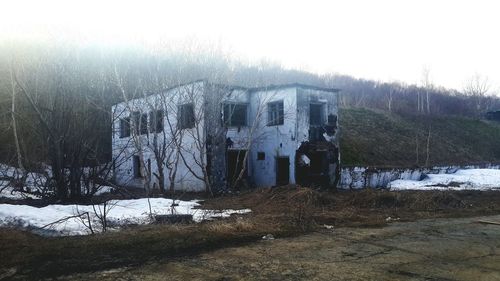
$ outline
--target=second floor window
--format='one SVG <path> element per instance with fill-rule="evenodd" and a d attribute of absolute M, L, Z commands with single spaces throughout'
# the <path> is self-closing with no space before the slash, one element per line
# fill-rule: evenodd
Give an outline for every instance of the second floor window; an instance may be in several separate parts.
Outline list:
<path fill-rule="evenodd" d="M 284 124 L 284 106 L 283 101 L 278 101 L 274 102 L 268 103 L 268 120 L 267 125 L 269 126 L 282 125 Z"/>
<path fill-rule="evenodd" d="M 246 126 L 247 124 L 247 105 L 245 104 L 225 104 L 224 107 L 224 123 L 229 127 L 239 127 Z"/>
<path fill-rule="evenodd" d="M 164 124 L 163 123 L 163 111 L 161 110 L 158 110 L 150 112 L 150 132 L 154 132 L 158 133 L 163 131 Z"/>
<path fill-rule="evenodd" d="M 133 121 L 134 133 L 137 135 L 143 134 L 147 134 L 148 128 L 148 121 L 147 119 L 148 115 L 147 113 L 141 114 L 140 112 L 136 111 L 131 113 L 131 117 L 132 123 Z"/>
<path fill-rule="evenodd" d="M 324 109 L 325 105 L 323 104 L 312 104 L 314 103 L 310 104 L 310 115 L 309 117 L 310 125 L 317 126 L 325 124 L 323 114 L 324 116 Z"/>
<path fill-rule="evenodd" d="M 133 128 L 133 132 L 135 135 L 139 135 L 140 133 L 140 120 L 141 114 L 139 113 L 141 112 L 135 111 L 131 113 L 131 118 L 130 116 L 132 126 Z"/>
<path fill-rule="evenodd" d="M 182 129 L 193 128 L 195 124 L 194 106 L 192 102 L 188 104 L 183 104 L 178 106 L 178 125 L 179 129 Z"/>
<path fill-rule="evenodd" d="M 128 117 L 126 118 L 120 119 L 120 138 L 130 137 L 130 118 Z"/>
<path fill-rule="evenodd" d="M 148 114 L 146 113 L 142 114 L 141 113 L 140 124 L 140 134 L 147 134 L 148 132 L 148 122 L 147 117 L 148 119 Z"/>

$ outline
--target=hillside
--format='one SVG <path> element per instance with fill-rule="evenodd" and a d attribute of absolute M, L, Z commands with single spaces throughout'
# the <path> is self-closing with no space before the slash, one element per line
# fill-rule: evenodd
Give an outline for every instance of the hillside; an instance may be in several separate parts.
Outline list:
<path fill-rule="evenodd" d="M 427 139 L 430 127 L 429 156 L 429 165 L 463 164 L 491 162 L 500 162 L 500 124 L 480 120 L 461 117 L 439 116 L 435 117 L 417 116 L 403 116 L 380 111 L 376 111 L 365 109 L 342 109 L 340 113 L 341 141 L 341 159 L 343 165 L 398 166 L 425 166 Z M 418 139 L 418 163 L 417 160 L 417 137 Z"/>

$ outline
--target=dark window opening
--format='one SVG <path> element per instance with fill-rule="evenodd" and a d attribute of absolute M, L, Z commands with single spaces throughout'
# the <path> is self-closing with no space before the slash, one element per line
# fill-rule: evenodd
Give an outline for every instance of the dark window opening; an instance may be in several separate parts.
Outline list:
<path fill-rule="evenodd" d="M 283 101 L 276 101 L 278 102 L 274 102 L 268 103 L 268 126 L 283 125 L 284 123 L 284 106 Z"/>
<path fill-rule="evenodd" d="M 138 135 L 140 134 L 140 122 L 141 116 L 140 112 L 133 112 L 132 111 L 131 116 L 133 127 L 134 132 L 137 136 Z"/>
<path fill-rule="evenodd" d="M 140 157 L 136 155 L 134 155 L 133 158 L 133 166 L 134 178 L 141 178 L 143 177 L 142 172 L 142 165 L 140 159 Z"/>
<path fill-rule="evenodd" d="M 247 124 L 247 105 L 245 104 L 225 104 L 224 107 L 224 121 L 226 125 L 226 126 L 233 127 L 237 127 L 246 126 Z"/>
<path fill-rule="evenodd" d="M 318 126 L 319 125 L 323 125 L 324 122 L 323 117 L 323 113 L 324 105 L 322 104 L 310 104 L 310 116 L 309 121 L 310 119 L 310 125 L 314 125 Z"/>
<path fill-rule="evenodd" d="M 140 122 L 140 134 L 147 134 L 148 132 L 148 122 L 147 117 L 148 119 L 148 114 L 146 113 L 142 114 L 141 113 Z"/>
<path fill-rule="evenodd" d="M 328 115 L 328 124 L 332 125 L 336 125 L 337 121 L 337 116 L 332 114 Z"/>
<path fill-rule="evenodd" d="M 257 160 L 265 160 L 265 153 L 263 152 L 258 152 L 257 155 Z"/>
<path fill-rule="evenodd" d="M 156 132 L 158 133 L 163 131 L 164 124 L 163 123 L 163 119 L 164 119 L 162 110 L 156 110 L 158 111 L 154 111 L 150 112 L 150 132 Z"/>
<path fill-rule="evenodd" d="M 128 117 L 126 118 L 120 119 L 120 138 L 130 137 L 130 118 Z"/>
<path fill-rule="evenodd" d="M 180 129 L 194 128 L 195 117 L 194 114 L 194 105 L 192 103 L 188 104 L 178 105 L 178 125 Z"/>

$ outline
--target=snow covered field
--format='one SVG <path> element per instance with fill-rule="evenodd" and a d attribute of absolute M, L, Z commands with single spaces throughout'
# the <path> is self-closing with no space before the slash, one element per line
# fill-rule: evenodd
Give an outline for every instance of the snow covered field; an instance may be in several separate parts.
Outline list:
<path fill-rule="evenodd" d="M 428 174 L 426 178 L 420 181 L 408 180 L 396 180 L 389 183 L 388 188 L 392 190 L 500 190 L 500 170 L 494 169 L 461 169 L 454 173 L 450 174 Z"/>
<path fill-rule="evenodd" d="M 101 222 L 98 217 L 104 213 L 104 209 L 103 205 L 96 205 L 94 210 L 93 206 L 83 205 L 51 205 L 41 208 L 32 207 L 27 205 L 22 205 L 0 204 L 0 226 L 17 227 L 30 230 L 34 232 L 46 235 L 86 235 L 91 233 L 88 223 L 89 217 L 91 222 L 92 227 L 95 232 L 101 231 Z M 115 200 L 108 202 L 106 209 L 107 224 L 112 230 L 127 225 L 147 224 L 152 222 L 149 205 L 147 199 L 137 199 L 135 200 Z M 180 214 L 188 214 L 193 215 L 193 221 L 198 222 L 218 217 L 227 217 L 233 214 L 243 214 L 252 211 L 248 209 L 238 210 L 225 210 L 221 211 L 197 209 L 200 205 L 196 200 L 192 201 L 175 201 L 178 206 L 172 207 L 172 199 L 152 198 L 150 200 L 152 215 Z"/>

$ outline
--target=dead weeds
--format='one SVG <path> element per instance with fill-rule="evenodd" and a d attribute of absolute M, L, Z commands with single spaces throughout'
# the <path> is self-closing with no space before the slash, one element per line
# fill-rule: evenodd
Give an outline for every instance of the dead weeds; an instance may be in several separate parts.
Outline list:
<path fill-rule="evenodd" d="M 500 193 L 493 191 L 394 191 L 367 189 L 356 191 L 324 191 L 296 186 L 261 189 L 246 192 L 236 196 L 223 197 L 210 200 L 203 203 L 206 208 L 251 208 L 255 217 L 268 217 L 277 219 L 296 229 L 303 231 L 308 231 L 319 225 L 328 224 L 339 226 L 365 226 L 370 227 L 387 225 L 387 217 L 398 218 L 406 221 L 424 218 L 469 216 L 495 214 L 500 212 Z"/>
<path fill-rule="evenodd" d="M 383 226 L 393 219 L 404 221 L 426 218 L 471 216 L 495 214 L 500 213 L 500 192 L 455 192 L 435 191 L 417 192 L 413 191 L 397 192 L 382 190 L 340 191 L 323 191 L 294 186 L 247 191 L 238 195 L 208 199 L 201 205 L 208 209 L 234 209 L 251 208 L 251 214 L 233 216 L 228 219 L 209 221 L 198 224 L 162 225 L 154 225 L 134 227 L 122 231 L 83 237 L 44 238 L 25 232 L 0 228 L 0 272 L 10 272 L 15 269 L 15 276 L 18 280 L 50 278 L 62 275 L 135 265 L 174 257 L 191 255 L 210 250 L 259 240 L 264 235 L 269 233 L 278 238 L 288 236 L 293 236 L 326 226 L 378 227 Z"/>

